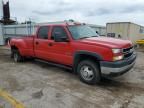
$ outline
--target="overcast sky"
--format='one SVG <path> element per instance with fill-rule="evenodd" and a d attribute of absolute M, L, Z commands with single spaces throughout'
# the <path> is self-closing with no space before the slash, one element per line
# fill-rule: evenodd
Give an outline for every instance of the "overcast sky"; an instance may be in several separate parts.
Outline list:
<path fill-rule="evenodd" d="M 10 2 L 11 16 L 13 17 L 17 17 L 19 21 L 23 21 L 29 18 L 31 18 L 36 22 L 43 22 L 56 21 L 68 19 L 73 19 L 79 21 L 84 22 L 101 25 L 105 25 L 108 22 L 125 22 L 123 21 L 130 22 L 134 22 L 138 24 L 144 25 L 144 0 L 9 0 Z"/>

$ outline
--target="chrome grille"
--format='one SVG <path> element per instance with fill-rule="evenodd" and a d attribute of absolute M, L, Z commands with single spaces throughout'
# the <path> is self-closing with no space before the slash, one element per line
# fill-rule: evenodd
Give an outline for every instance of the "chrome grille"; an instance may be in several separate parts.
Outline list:
<path fill-rule="evenodd" d="M 134 51 L 134 47 L 132 46 L 133 47 L 125 48 L 123 50 L 124 58 L 128 58 L 133 55 Z"/>

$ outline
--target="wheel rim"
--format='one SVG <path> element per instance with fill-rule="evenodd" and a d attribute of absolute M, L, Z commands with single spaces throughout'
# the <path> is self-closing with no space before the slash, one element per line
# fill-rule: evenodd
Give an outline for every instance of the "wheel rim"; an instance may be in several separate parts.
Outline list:
<path fill-rule="evenodd" d="M 16 53 L 14 53 L 14 61 L 16 61 L 17 63 L 18 59 L 18 54 Z"/>
<path fill-rule="evenodd" d="M 81 67 L 80 72 L 83 79 L 89 81 L 93 79 L 94 77 L 94 72 L 92 68 L 89 66 L 85 65 Z"/>

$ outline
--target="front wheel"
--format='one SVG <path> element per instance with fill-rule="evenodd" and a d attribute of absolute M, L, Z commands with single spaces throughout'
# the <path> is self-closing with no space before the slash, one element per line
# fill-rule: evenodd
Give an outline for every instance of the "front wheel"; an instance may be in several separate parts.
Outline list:
<path fill-rule="evenodd" d="M 77 70 L 80 80 L 84 82 L 84 83 L 91 84 L 95 84 L 100 82 L 101 78 L 100 71 L 97 64 L 91 60 L 83 60 L 85 61 L 81 61 L 78 65 Z"/>

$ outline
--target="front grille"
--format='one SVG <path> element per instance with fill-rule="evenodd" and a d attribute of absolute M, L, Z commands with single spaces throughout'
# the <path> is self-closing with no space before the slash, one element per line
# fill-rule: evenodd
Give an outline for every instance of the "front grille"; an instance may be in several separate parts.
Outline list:
<path fill-rule="evenodd" d="M 131 47 L 123 49 L 124 58 L 128 58 L 133 55 L 134 49 L 133 47 Z"/>

